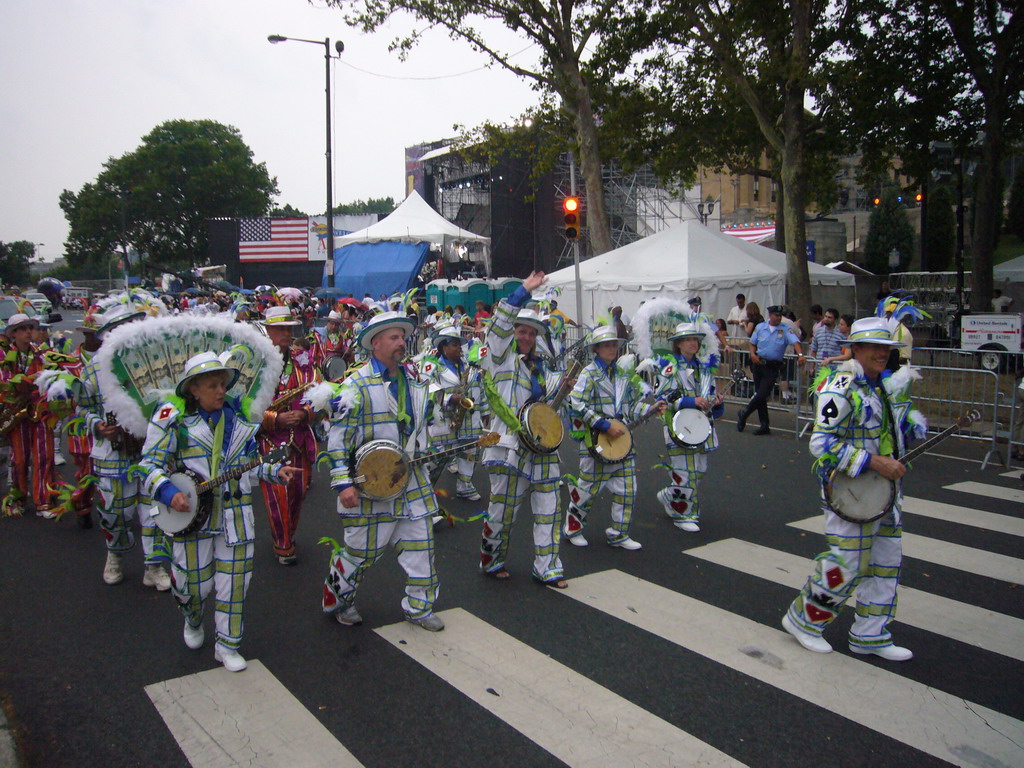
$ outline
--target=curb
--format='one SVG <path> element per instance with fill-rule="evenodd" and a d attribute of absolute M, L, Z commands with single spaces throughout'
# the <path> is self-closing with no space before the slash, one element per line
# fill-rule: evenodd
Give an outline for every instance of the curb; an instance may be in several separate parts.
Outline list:
<path fill-rule="evenodd" d="M 0 707 L 0 768 L 20 768 L 20 763 L 13 733 L 8 723 L 6 715 Z"/>

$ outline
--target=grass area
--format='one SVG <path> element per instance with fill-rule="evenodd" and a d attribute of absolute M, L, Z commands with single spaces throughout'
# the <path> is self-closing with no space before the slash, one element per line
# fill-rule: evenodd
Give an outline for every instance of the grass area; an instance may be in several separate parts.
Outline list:
<path fill-rule="evenodd" d="M 994 263 L 997 264 L 1004 262 L 1019 256 L 1024 255 L 1024 240 L 1015 235 L 1005 233 L 1001 235 L 999 244 L 994 254 Z"/>

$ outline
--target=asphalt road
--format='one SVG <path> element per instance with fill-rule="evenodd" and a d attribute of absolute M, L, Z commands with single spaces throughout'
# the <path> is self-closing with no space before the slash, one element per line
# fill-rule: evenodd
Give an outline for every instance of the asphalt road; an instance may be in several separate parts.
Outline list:
<path fill-rule="evenodd" d="M 124 583 L 110 588 L 101 579 L 105 555 L 100 529 L 80 530 L 70 516 L 57 523 L 33 517 L 0 520 L 4 556 L 0 572 L 4 601 L 0 629 L 7 648 L 0 659 L 0 693 L 26 765 L 43 768 L 103 766 L 189 766 L 189 761 L 143 689 L 151 684 L 214 669 L 212 643 L 195 653 L 181 643 L 182 620 L 171 596 L 142 587 L 142 551 L 127 556 Z M 938 765 L 945 762 L 901 732 L 901 721 L 928 720 L 930 710 L 892 713 L 892 728 L 874 728 L 829 702 L 812 702 L 784 684 L 712 659 L 702 647 L 683 645 L 637 626 L 628 610 L 612 615 L 531 582 L 529 518 L 526 506 L 513 533 L 508 583 L 484 578 L 477 573 L 480 522 L 437 527 L 437 566 L 442 585 L 437 610 L 462 609 L 560 665 L 742 763 L 753 766 Z M 344 628 L 320 612 L 320 598 L 330 550 L 315 543 L 322 536 L 342 536 L 326 474 L 319 474 L 311 489 L 299 528 L 299 565 L 281 567 L 273 556 L 262 506 L 258 500 L 255 573 L 246 605 L 245 657 L 260 661 L 315 718 L 365 766 L 553 766 L 571 763 L 420 664 L 374 630 L 400 621 L 404 576 L 392 555 L 369 570 L 357 600 L 365 624 Z M 588 530 L 589 548 L 562 547 L 568 579 L 614 570 L 693 600 L 694 622 L 708 611 L 735 616 L 774 631 L 795 590 L 736 567 L 685 554 L 703 545 L 740 540 L 806 559 L 806 571 L 824 546 L 822 536 L 787 524 L 816 515 L 816 488 L 805 443 L 781 431 L 768 438 L 741 434 L 727 421 L 720 425 L 721 443 L 704 484 L 702 532 L 688 535 L 674 528 L 654 498 L 665 473 L 651 469 L 664 451 L 659 430 L 648 424 L 638 440 L 641 469 L 633 535 L 644 547 L 633 553 L 606 547 L 600 537 L 608 519 L 608 496 L 598 498 Z M 895 680 L 959 699 L 1019 721 L 1024 718 L 1022 661 L 934 631 L 897 623 L 896 640 L 914 650 L 916 659 L 902 665 L 850 654 L 843 640 L 851 617 L 848 609 L 828 634 L 838 652 L 826 657 L 805 653 L 782 672 L 797 681 L 832 660 L 836 698 L 867 711 L 893 707 L 869 675 L 880 668 Z M 953 483 L 974 480 L 995 488 L 1020 489 L 1020 482 L 995 468 L 980 471 L 978 445 L 956 440 L 945 443 L 938 453 L 918 461 L 904 488 L 909 496 L 1021 519 L 1020 501 L 947 489 Z M 925 556 L 904 558 L 903 586 L 1020 620 L 1024 618 L 1019 582 L 972 567 L 950 567 Z M 909 513 L 904 531 L 935 541 L 958 544 L 1005 563 L 1021 557 L 1020 535 Z M 963 748 L 962 765 L 1024 765 L 1024 745 L 1015 762 Z M 484 510 L 484 502 L 444 501 L 450 513 L 464 518 Z M 736 639 L 709 625 L 712 642 L 727 646 Z M 576 469 L 575 448 L 561 449 L 565 471 Z M 484 492 L 487 475 L 479 468 L 475 484 Z M 451 490 L 453 477 L 445 473 L 441 488 Z M 586 728 L 566 739 L 592 738 Z"/>

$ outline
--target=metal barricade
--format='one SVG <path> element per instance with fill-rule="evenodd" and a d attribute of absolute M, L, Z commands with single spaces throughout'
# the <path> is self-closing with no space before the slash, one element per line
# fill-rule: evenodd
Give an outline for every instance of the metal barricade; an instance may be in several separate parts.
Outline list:
<path fill-rule="evenodd" d="M 721 362 L 716 380 L 717 391 L 725 396 L 726 401 L 743 407 L 755 393 L 748 339 L 730 336 L 728 345 L 722 349 Z M 800 438 L 799 420 L 805 408 L 807 382 L 803 367 L 797 363 L 797 355 L 786 355 L 781 371 L 768 401 L 769 411 L 790 413 L 798 421 L 793 437 Z"/>

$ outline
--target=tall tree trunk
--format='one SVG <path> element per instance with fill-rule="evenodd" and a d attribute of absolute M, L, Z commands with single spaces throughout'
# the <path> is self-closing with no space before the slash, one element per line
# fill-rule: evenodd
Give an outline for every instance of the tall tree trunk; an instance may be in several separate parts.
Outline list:
<path fill-rule="evenodd" d="M 589 235 L 590 256 L 599 255 L 613 249 L 608 216 L 606 210 L 602 171 L 602 164 L 596 125 L 589 89 L 577 67 L 566 65 L 563 74 L 572 87 L 573 101 L 564 100 L 563 105 L 573 118 L 576 128 L 580 167 L 586 191 L 585 221 Z"/>
<path fill-rule="evenodd" d="M 786 197 L 785 193 L 785 189 L 780 177 L 772 177 L 777 181 L 775 233 L 774 244 L 775 249 L 781 252 L 786 252 L 785 232 L 786 230 L 785 201 Z"/>
<path fill-rule="evenodd" d="M 985 121 L 985 137 L 982 145 L 981 158 L 975 174 L 975 197 L 973 207 L 973 238 L 971 246 L 973 273 L 971 292 L 971 310 L 975 312 L 990 312 L 993 284 L 994 251 L 998 242 L 998 228 L 1001 221 L 1003 184 L 1001 165 L 1005 147 L 1003 131 L 1003 110 L 992 105 Z"/>

